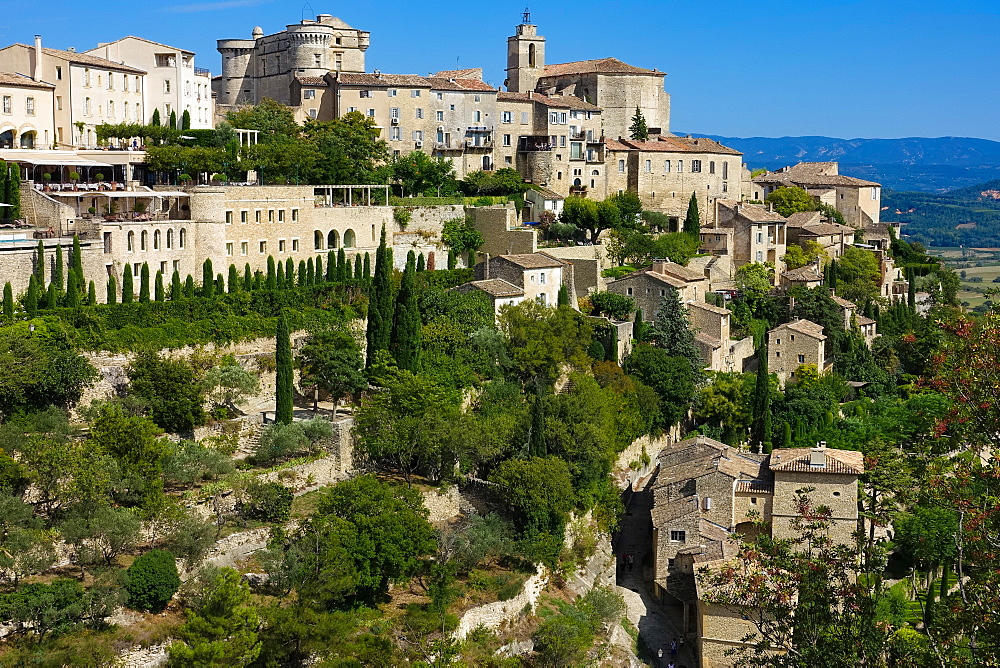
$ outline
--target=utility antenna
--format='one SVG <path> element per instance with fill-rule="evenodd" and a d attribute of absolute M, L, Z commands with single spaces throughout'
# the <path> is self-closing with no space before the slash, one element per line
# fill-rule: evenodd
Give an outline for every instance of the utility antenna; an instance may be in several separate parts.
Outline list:
<path fill-rule="evenodd" d="M 308 6 L 309 12 L 308 16 L 315 17 L 315 12 L 310 3 L 306 2 L 303 6 L 300 15 L 300 20 L 305 20 L 306 16 L 306 9 Z"/>
<path fill-rule="evenodd" d="M 522 24 L 530 24 L 531 22 L 530 15 L 530 11 L 528 7 L 526 7 L 523 13 L 522 22 Z"/>

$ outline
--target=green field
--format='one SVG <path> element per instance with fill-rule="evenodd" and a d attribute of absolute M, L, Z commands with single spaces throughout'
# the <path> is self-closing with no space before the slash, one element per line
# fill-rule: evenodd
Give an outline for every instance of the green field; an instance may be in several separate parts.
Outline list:
<path fill-rule="evenodd" d="M 936 247 L 928 249 L 928 253 L 944 259 L 948 267 L 954 269 L 961 277 L 963 271 L 965 276 L 961 280 L 962 289 L 958 292 L 958 299 L 962 302 L 967 302 L 971 308 L 981 305 L 986 299 L 982 291 L 994 288 L 1000 289 L 1000 282 L 994 283 L 994 279 L 1000 276 L 1000 252 L 978 251 L 953 247 Z M 978 283 L 971 280 L 976 278 L 982 278 Z M 970 266 L 979 264 L 983 266 Z"/>

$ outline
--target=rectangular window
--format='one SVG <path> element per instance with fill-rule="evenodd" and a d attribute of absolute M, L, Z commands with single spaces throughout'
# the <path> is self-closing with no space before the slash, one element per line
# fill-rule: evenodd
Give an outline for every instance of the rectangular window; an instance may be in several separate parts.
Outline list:
<path fill-rule="evenodd" d="M 539 279 L 539 283 L 542 284 L 546 284 L 546 276 L 545 272 L 540 272 Z"/>
<path fill-rule="evenodd" d="M 281 209 L 277 211 L 277 220 L 279 223 L 283 223 L 285 219 L 285 209 Z"/>
<path fill-rule="evenodd" d="M 691 172 L 696 173 L 701 173 L 701 160 L 691 160 Z"/>
<path fill-rule="evenodd" d="M 33 97 L 26 97 L 26 114 L 32 117 L 35 113 L 35 107 L 34 103 L 35 101 Z"/>
<path fill-rule="evenodd" d="M 396 97 L 398 92 L 397 89 L 388 89 L 388 97 Z"/>
<path fill-rule="evenodd" d="M 423 119 L 424 117 L 422 108 L 416 108 L 415 111 L 415 118 L 418 119 Z"/>
<path fill-rule="evenodd" d="M 436 111 L 436 120 L 440 122 L 444 121 L 444 112 L 439 110 L 440 111 Z"/>
<path fill-rule="evenodd" d="M 714 161 L 710 161 L 709 166 L 709 173 L 711 174 L 715 174 L 716 172 L 715 163 Z"/>
<path fill-rule="evenodd" d="M 529 112 L 521 112 L 521 125 L 525 125 L 529 124 L 530 120 Z"/>
<path fill-rule="evenodd" d="M 670 538 L 671 542 L 686 542 L 686 531 L 682 530 L 670 530 Z"/>
<path fill-rule="evenodd" d="M 291 211 L 291 218 L 292 222 L 297 222 L 299 218 L 299 209 L 295 208 L 294 207 Z"/>
<path fill-rule="evenodd" d="M 299 240 L 297 239 L 292 239 L 292 251 L 296 253 L 299 249 Z"/>
<path fill-rule="evenodd" d="M 164 93 L 168 95 L 171 91 L 171 80 L 165 78 L 164 83 Z"/>
<path fill-rule="evenodd" d="M 722 164 L 722 178 L 724 179 L 728 179 L 728 163 L 724 161 Z"/>
<path fill-rule="evenodd" d="M 798 357 L 798 363 L 800 364 L 804 364 L 805 362 L 805 355 L 801 354 L 799 354 Z"/>
<path fill-rule="evenodd" d="M 61 111 L 63 109 L 62 96 L 56 96 L 56 109 Z"/>
<path fill-rule="evenodd" d="M 133 276 L 138 277 L 140 276 L 142 264 L 137 262 L 133 264 Z"/>
<path fill-rule="evenodd" d="M 255 223 L 259 224 L 262 220 L 262 214 L 261 210 L 255 210 L 254 214 L 255 216 Z"/>
<path fill-rule="evenodd" d="M 259 241 L 259 250 L 260 254 L 265 254 L 266 252 L 267 242 L 262 240 L 263 241 Z"/>
<path fill-rule="evenodd" d="M 554 112 L 550 112 L 549 120 L 550 124 L 557 124 L 558 122 L 558 112 L 552 111 Z"/>
<path fill-rule="evenodd" d="M 248 211 L 244 210 L 240 211 L 240 217 L 241 223 L 247 223 L 248 221 Z"/>
<path fill-rule="evenodd" d="M 248 242 L 246 241 L 242 241 L 241 244 L 241 255 L 245 256 L 248 255 Z"/>
<path fill-rule="evenodd" d="M 268 210 L 268 220 L 269 224 L 274 222 L 275 211 L 273 210 Z"/>
<path fill-rule="evenodd" d="M 423 131 L 417 130 L 413 132 L 413 140 L 416 141 L 423 141 Z"/>
<path fill-rule="evenodd" d="M 233 222 L 233 211 L 229 210 L 228 209 L 225 213 L 225 223 L 228 224 L 232 224 Z"/>
<path fill-rule="evenodd" d="M 652 172 L 651 167 L 651 160 L 646 160 L 644 164 L 644 171 L 648 173 Z"/>
<path fill-rule="evenodd" d="M 315 93 L 316 93 L 315 89 L 308 89 L 304 91 L 304 99 L 315 99 Z"/>
<path fill-rule="evenodd" d="M 370 118 L 374 118 L 376 114 L 376 110 L 372 108 L 368 108 L 368 115 Z"/>
<path fill-rule="evenodd" d="M 421 97 L 421 91 L 418 89 L 415 89 L 411 90 L 411 96 L 412 98 L 416 98 Z"/>
<path fill-rule="evenodd" d="M 398 120 L 400 113 L 400 108 L 395 107 L 391 107 L 390 110 L 390 119 L 394 120 Z"/>
<path fill-rule="evenodd" d="M 677 160 L 677 172 L 679 173 L 683 172 L 683 160 Z"/>
<path fill-rule="evenodd" d="M 62 80 L 62 67 L 58 65 L 55 69 L 56 79 L 58 80 Z"/>
<path fill-rule="evenodd" d="M 511 146 L 511 135 L 509 134 L 504 134 L 503 137 L 503 146 Z"/>
<path fill-rule="evenodd" d="M 280 239 L 279 241 L 278 239 L 278 252 L 282 254 L 285 250 L 285 241 L 284 239 Z"/>
<path fill-rule="evenodd" d="M 390 132 L 390 141 L 401 141 L 401 128 L 397 126 L 394 127 L 391 127 Z"/>
<path fill-rule="evenodd" d="M 482 112 L 478 110 L 477 109 L 474 113 L 474 120 L 477 124 L 481 122 L 482 114 Z"/>
<path fill-rule="evenodd" d="M 501 119 L 502 123 L 512 123 L 512 112 L 508 111 L 504 111 L 501 115 Z"/>
<path fill-rule="evenodd" d="M 2 97 L 2 109 L 4 114 L 12 114 L 12 96 L 6 95 Z"/>
<path fill-rule="evenodd" d="M 228 256 L 232 256 L 233 254 L 234 244 L 231 242 L 227 242 L 226 245 L 226 255 Z"/>

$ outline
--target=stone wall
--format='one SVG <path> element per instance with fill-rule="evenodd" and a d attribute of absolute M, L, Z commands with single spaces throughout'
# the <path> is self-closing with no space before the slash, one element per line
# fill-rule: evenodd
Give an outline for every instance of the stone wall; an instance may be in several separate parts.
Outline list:
<path fill-rule="evenodd" d="M 462 500 L 458 487 L 452 486 L 445 490 L 428 490 L 423 493 L 423 503 L 430 513 L 428 520 L 433 523 L 447 522 L 461 514 Z"/>
<path fill-rule="evenodd" d="M 529 578 L 525 583 L 520 594 L 509 600 L 491 603 L 470 609 L 463 614 L 453 635 L 456 639 L 463 639 L 472 631 L 480 626 L 493 630 L 498 629 L 505 624 L 517 619 L 527 608 L 533 611 L 541 592 L 549 580 L 547 571 L 543 566 L 539 566 L 539 572 Z"/>
<path fill-rule="evenodd" d="M 642 478 L 648 475 L 655 469 L 658 453 L 673 443 L 669 435 L 662 436 L 654 438 L 646 435 L 637 439 L 619 454 L 614 467 L 615 471 L 627 471 L 627 481 L 630 486 Z M 649 458 L 649 464 L 641 465 L 636 469 L 632 468 L 632 462 L 641 462 L 644 449 Z"/>
<path fill-rule="evenodd" d="M 525 228 L 511 229 L 517 222 L 517 213 L 513 205 L 503 206 L 479 207 L 470 210 L 473 217 L 473 225 L 483 235 L 484 243 L 479 252 L 492 255 L 521 254 L 537 252 L 537 239 L 535 230 Z"/>

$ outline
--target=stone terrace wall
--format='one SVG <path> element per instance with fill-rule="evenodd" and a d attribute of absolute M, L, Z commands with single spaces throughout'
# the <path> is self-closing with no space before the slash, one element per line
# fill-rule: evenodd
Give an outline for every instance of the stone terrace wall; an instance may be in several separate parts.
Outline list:
<path fill-rule="evenodd" d="M 539 566 L 540 571 L 528 579 L 525 583 L 520 594 L 507 601 L 499 601 L 470 609 L 463 614 L 453 636 L 459 639 L 463 639 L 472 631 L 481 626 L 492 630 L 496 630 L 506 623 L 518 618 L 526 608 L 534 609 L 540 594 L 548 581 L 548 575 L 544 567 Z"/>

